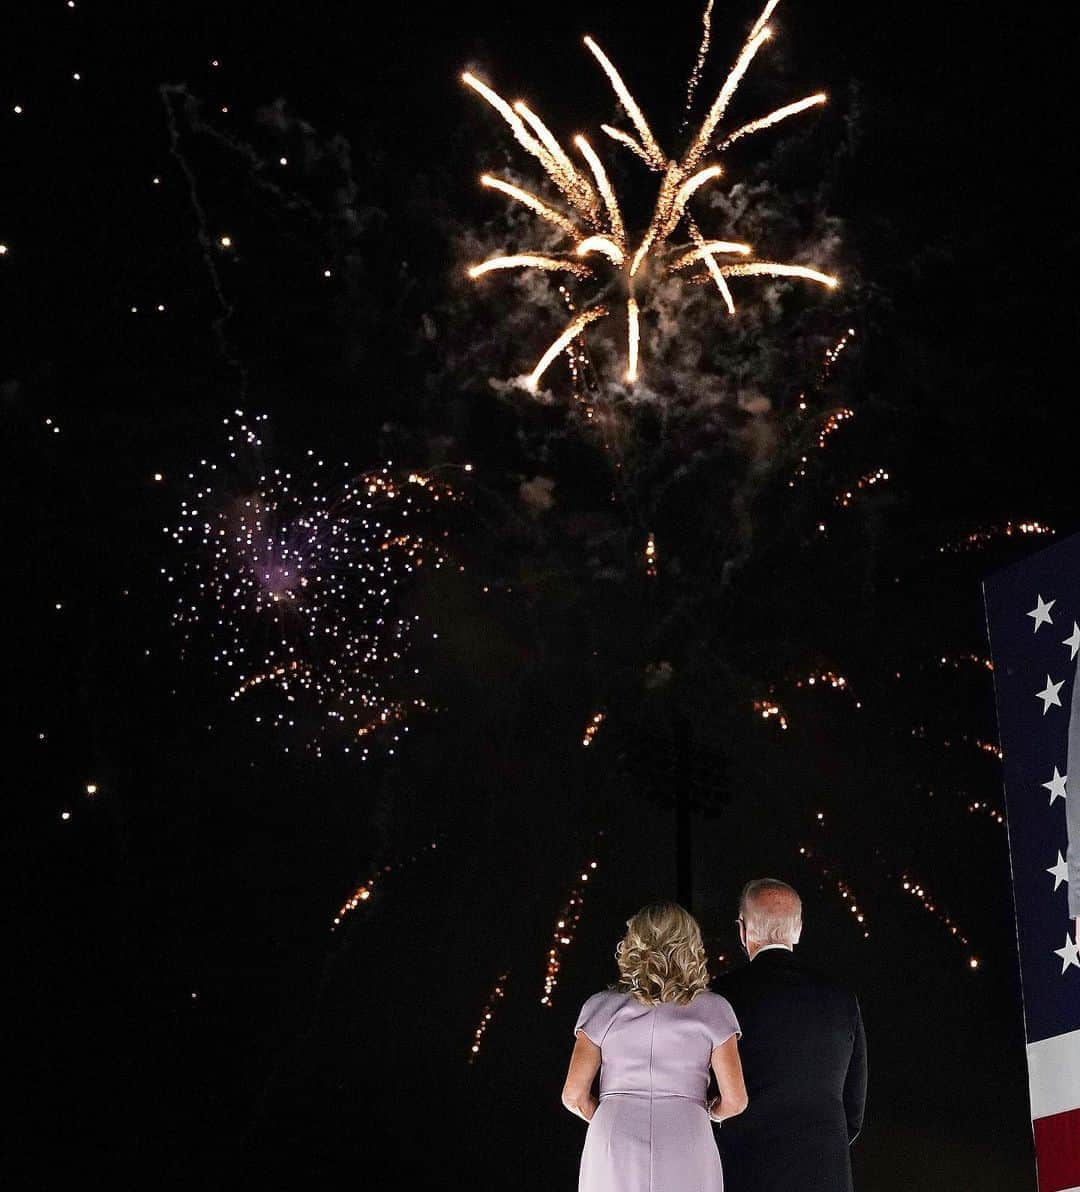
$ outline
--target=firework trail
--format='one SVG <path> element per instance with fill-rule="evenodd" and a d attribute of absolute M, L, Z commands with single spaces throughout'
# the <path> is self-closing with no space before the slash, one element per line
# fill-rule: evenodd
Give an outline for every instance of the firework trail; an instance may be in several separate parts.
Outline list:
<path fill-rule="evenodd" d="M 960 553 L 982 549 L 1000 540 L 1016 537 L 1054 535 L 1056 530 L 1036 520 L 1027 520 L 1018 522 L 1008 521 L 999 525 L 975 529 L 938 547 L 938 553 Z"/>
<path fill-rule="evenodd" d="M 581 741 L 582 747 L 587 748 L 591 745 L 596 736 L 600 730 L 606 717 L 604 712 L 598 711 L 591 716 L 587 722 L 583 732 Z"/>
<path fill-rule="evenodd" d="M 407 731 L 410 717 L 428 706 L 416 689 L 419 670 L 412 653 L 418 639 L 435 637 L 423 630 L 418 616 L 401 611 L 402 600 L 424 568 L 438 569 L 448 564 L 444 532 L 424 532 L 438 506 L 458 499 L 452 487 L 417 473 L 399 476 L 387 465 L 334 484 L 321 460 L 311 459 L 303 472 L 257 467 L 251 480 L 236 480 L 237 459 L 259 459 L 265 415 L 248 423 L 239 411 L 225 421 L 231 464 L 223 467 L 205 460 L 188 477 L 193 494 L 182 502 L 178 524 L 165 528 L 182 553 L 175 575 L 162 569 L 180 591 L 173 618 L 188 647 L 206 638 L 216 667 L 229 677 L 233 703 L 267 692 L 278 698 L 269 704 L 260 699 L 255 719 L 282 730 L 296 729 L 301 711 L 315 711 L 317 726 L 307 744 L 321 754 L 321 737 L 332 728 L 344 739 L 343 749 L 366 759 L 382 748 L 391 753 Z"/>
<path fill-rule="evenodd" d="M 711 41 L 711 25 L 714 0 L 708 0 L 702 15 L 702 36 L 697 56 L 688 81 L 685 105 L 684 109 L 685 115 L 680 128 L 680 132 L 684 132 L 688 126 L 689 118 L 698 84 L 709 52 Z"/>
<path fill-rule="evenodd" d="M 514 267 L 564 272 L 595 283 L 593 295 L 549 347 L 529 375 L 526 388 L 535 393 L 544 374 L 559 354 L 571 348 L 588 326 L 614 313 L 601 296 L 614 295 L 626 313 L 626 382 L 632 386 L 640 376 L 640 317 L 661 280 L 687 273 L 686 280 L 714 285 L 730 315 L 737 309 L 728 280 L 763 276 L 806 280 L 834 289 L 838 279 L 809 265 L 765 260 L 729 260 L 753 254 L 748 244 L 706 238 L 688 209 L 693 196 L 722 175 L 718 162 L 702 163 L 711 151 L 724 152 L 732 143 L 826 102 L 824 93 L 813 94 L 743 125 L 716 140 L 721 123 L 745 73 L 772 33 L 766 21 L 779 0 L 769 0 L 702 122 L 679 157 L 671 158 L 661 147 L 644 114 L 615 66 L 591 36 L 583 41 L 609 81 L 635 132 L 601 124 L 601 131 L 660 177 L 652 214 L 645 229 L 635 236 L 626 228 L 622 209 L 603 162 L 585 136 L 577 136 L 573 142 L 585 165 L 580 168 L 540 117 L 522 101 L 512 105 L 470 71 L 461 80 L 500 114 L 520 147 L 535 160 L 560 194 L 567 211 L 548 204 L 536 194 L 489 175 L 482 176 L 482 184 L 525 206 L 569 241 L 559 254 L 525 252 L 491 259 L 468 269 L 473 279 Z M 686 110 L 688 114 L 710 44 L 712 4 L 710 0 L 703 17 L 703 40 L 687 86 Z M 690 251 L 670 241 L 683 224 L 695 245 Z"/>
<path fill-rule="evenodd" d="M 970 949 L 970 941 L 959 925 L 952 917 L 933 897 L 922 884 L 905 871 L 897 881 L 900 889 L 918 902 L 922 910 L 942 927 L 948 935 L 955 939 L 966 949 Z M 969 953 L 967 962 L 970 969 L 977 969 L 980 965 L 980 959 L 975 955 Z"/>
<path fill-rule="evenodd" d="M 581 868 L 578 877 L 557 917 L 546 959 L 543 995 L 540 999 L 541 1005 L 551 1008 L 553 994 L 559 979 L 564 952 L 574 941 L 583 909 L 585 887 L 598 868 L 598 860 L 594 857 Z"/>
<path fill-rule="evenodd" d="M 787 731 L 789 723 L 786 711 L 776 702 L 770 698 L 753 700 L 753 711 L 764 720 L 776 719 L 781 729 Z"/>
<path fill-rule="evenodd" d="M 384 865 L 375 869 L 371 876 L 354 889 L 338 910 L 331 923 L 330 932 L 336 931 L 348 917 L 360 907 L 369 903 L 374 895 L 377 884 L 382 882 L 387 875 L 403 870 L 416 863 L 419 857 L 437 849 L 437 842 L 433 840 L 423 854 L 413 853 L 406 859 Z"/>
<path fill-rule="evenodd" d="M 823 858 L 818 850 L 805 845 L 799 848 L 799 855 L 805 862 L 813 867 L 820 877 L 824 885 L 835 891 L 843 903 L 852 920 L 861 932 L 864 939 L 868 939 L 870 934 L 869 926 L 866 921 L 866 910 L 862 900 L 857 898 L 854 891 L 837 869 Z"/>
<path fill-rule="evenodd" d="M 956 737 L 944 737 L 937 739 L 943 748 L 951 748 L 958 744 L 964 745 L 976 750 L 980 753 L 1001 760 L 1004 755 L 999 743 L 986 740 L 970 734 L 961 733 Z M 911 737 L 922 740 L 930 739 L 926 726 L 919 725 L 911 730 Z"/>
<path fill-rule="evenodd" d="M 824 451 L 832 437 L 843 425 L 855 416 L 855 411 L 843 405 L 824 411 L 817 415 L 815 422 L 816 438 L 812 446 L 818 451 Z M 819 393 L 829 380 L 834 366 L 855 336 L 854 328 L 848 328 L 824 353 L 820 370 L 816 380 L 816 387 Z M 808 473 L 810 458 L 809 454 L 802 454 L 789 483 L 789 487 L 795 487 L 799 480 L 804 479 Z M 806 391 L 800 393 L 797 407 L 800 414 L 805 414 L 809 405 Z"/>
<path fill-rule="evenodd" d="M 974 971 L 981 966 L 981 959 L 971 951 L 970 941 L 960 925 L 930 892 L 908 872 L 904 872 L 898 877 L 889 873 L 888 881 L 891 888 L 900 891 L 916 900 L 924 913 L 931 918 L 965 949 L 967 966 Z M 824 857 L 820 848 L 804 845 L 799 848 L 799 855 L 818 871 L 826 883 L 832 886 L 846 904 L 848 913 L 863 932 L 865 938 L 869 938 L 869 929 L 866 925 L 867 910 L 864 899 L 857 899 L 853 890 L 833 864 Z M 818 813 L 817 818 L 819 828 L 824 828 L 824 813 Z"/>
<path fill-rule="evenodd" d="M 846 676 L 831 670 L 817 670 L 787 681 L 786 686 L 794 691 L 808 691 L 831 690 L 847 695 L 852 701 L 857 710 L 862 708 L 862 701 L 856 697 Z M 781 729 L 786 730 L 790 725 L 789 714 L 776 699 L 778 685 L 774 685 L 769 688 L 768 696 L 754 700 L 752 706 L 754 713 L 766 721 L 775 719 Z"/>
<path fill-rule="evenodd" d="M 851 488 L 842 490 L 835 495 L 834 503 L 842 508 L 847 508 L 851 506 L 859 492 L 889 481 L 890 475 L 887 469 L 879 467 L 861 476 Z"/>
<path fill-rule="evenodd" d="M 504 971 L 497 979 L 482 1010 L 478 1024 L 474 1030 L 470 1047 L 468 1061 L 470 1065 L 474 1064 L 481 1049 L 482 1041 L 493 1019 L 498 1006 L 505 996 L 509 973 Z"/>

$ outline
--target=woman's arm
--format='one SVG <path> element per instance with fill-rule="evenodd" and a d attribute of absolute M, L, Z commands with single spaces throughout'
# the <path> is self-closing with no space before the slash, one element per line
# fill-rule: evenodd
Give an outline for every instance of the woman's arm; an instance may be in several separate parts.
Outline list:
<path fill-rule="evenodd" d="M 738 1115 L 747 1108 L 748 1100 L 738 1049 L 737 1037 L 733 1035 L 712 1051 L 711 1062 L 719 1090 L 719 1096 L 709 1105 L 709 1116 L 714 1121 L 721 1121 Z"/>
<path fill-rule="evenodd" d="M 562 1094 L 562 1103 L 566 1109 L 587 1121 L 591 1120 L 598 1103 L 592 1092 L 592 1085 L 601 1064 L 601 1050 L 579 1028 Z"/>

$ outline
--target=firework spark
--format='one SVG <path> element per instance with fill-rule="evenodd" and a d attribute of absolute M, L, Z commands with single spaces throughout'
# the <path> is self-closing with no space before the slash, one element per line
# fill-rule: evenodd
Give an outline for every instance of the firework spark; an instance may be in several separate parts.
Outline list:
<path fill-rule="evenodd" d="M 263 468 L 250 480 L 235 479 L 237 468 L 204 461 L 188 476 L 194 493 L 182 502 L 178 525 L 165 528 L 185 555 L 175 575 L 165 574 L 182 589 L 172 619 L 190 645 L 207 638 L 215 665 L 230 677 L 233 702 L 267 691 L 279 697 L 274 711 L 261 702 L 255 719 L 283 729 L 296 728 L 303 709 L 317 713 L 317 727 L 308 744 L 320 753 L 323 732 L 335 727 L 345 739 L 344 749 L 368 759 L 379 742 L 391 752 L 407 731 L 410 714 L 427 707 L 422 697 L 410 693 L 419 671 L 410 653 L 422 631 L 418 617 L 399 610 L 401 597 L 423 568 L 442 568 L 448 561 L 443 534 L 430 537 L 419 525 L 435 504 L 457 496 L 449 486 L 415 473 L 399 479 L 389 465 L 336 484 L 327 479 L 323 461 L 311 459 L 301 472 Z M 230 459 L 259 460 L 263 416 L 249 424 L 239 411 L 226 422 Z"/>
<path fill-rule="evenodd" d="M 687 281 L 714 283 L 730 315 L 737 309 L 727 279 L 766 276 L 810 281 L 834 289 L 838 279 L 808 265 L 760 260 L 725 262 L 716 257 L 752 254 L 752 246 L 705 238 L 688 210 L 692 197 L 722 174 L 719 163 L 700 164 L 712 148 L 721 153 L 737 141 L 826 102 L 824 93 L 813 94 L 740 126 L 714 144 L 717 131 L 747 70 L 772 33 L 767 21 L 779 0 L 769 0 L 697 131 L 680 157 L 672 159 L 661 147 L 642 110 L 614 64 L 590 36 L 583 41 L 609 81 L 637 136 L 607 124 L 600 130 L 661 176 L 650 220 L 633 245 L 614 189 L 601 159 L 584 135 L 573 140 L 588 169 L 588 174 L 579 169 L 543 120 L 521 101 L 512 105 L 473 73 L 465 71 L 461 80 L 501 115 L 518 144 L 537 161 L 570 210 L 562 212 L 530 192 L 485 175 L 480 182 L 523 204 L 570 241 L 561 255 L 521 254 L 499 257 L 469 268 L 473 280 L 510 266 L 572 273 L 599 286 L 592 304 L 584 308 L 542 355 L 525 384 L 534 394 L 547 368 L 591 323 L 609 316 L 611 310 L 599 302 L 599 295 L 615 292 L 626 306 L 626 383 L 633 385 L 640 376 L 640 316 L 657 281 L 694 268 Z M 710 44 L 712 0 L 707 1 L 700 49 L 687 86 L 686 110 L 688 114 Z M 669 239 L 684 222 L 696 247 L 671 262 Z M 606 271 L 583 274 L 568 261 L 598 251 L 610 266 Z"/>

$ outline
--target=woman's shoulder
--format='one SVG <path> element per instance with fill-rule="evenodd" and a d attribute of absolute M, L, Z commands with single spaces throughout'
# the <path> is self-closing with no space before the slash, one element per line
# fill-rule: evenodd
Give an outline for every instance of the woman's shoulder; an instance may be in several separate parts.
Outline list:
<path fill-rule="evenodd" d="M 699 1022 L 708 1032 L 716 1047 L 732 1035 L 741 1036 L 741 1029 L 731 1004 L 723 995 L 707 989 L 699 994 L 691 1004 L 699 1007 Z"/>
<path fill-rule="evenodd" d="M 713 990 L 704 990 L 694 997 L 690 1005 L 698 1008 L 701 1013 L 707 1016 L 732 1012 L 731 1004 L 725 996 Z"/>
<path fill-rule="evenodd" d="M 618 1004 L 630 998 L 630 994 L 617 988 L 609 987 L 590 996 L 583 1005 L 590 1007 L 598 1007 L 602 1006 L 614 1008 Z"/>
<path fill-rule="evenodd" d="M 620 1010 L 628 995 L 616 990 L 608 989 L 592 995 L 584 1003 L 579 1013 L 574 1030 L 575 1036 L 580 1029 L 594 1044 L 599 1046 L 612 1022 Z"/>

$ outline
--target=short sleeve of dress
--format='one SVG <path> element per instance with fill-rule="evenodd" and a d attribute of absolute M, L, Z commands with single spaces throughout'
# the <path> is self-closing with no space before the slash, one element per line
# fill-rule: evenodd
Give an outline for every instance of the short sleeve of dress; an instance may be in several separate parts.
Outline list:
<path fill-rule="evenodd" d="M 604 991 L 591 996 L 582 1007 L 574 1027 L 574 1036 L 580 1029 L 595 1046 L 601 1046 L 604 1037 L 614 1018 L 616 1010 L 623 1000 L 622 995 L 611 991 Z"/>
<path fill-rule="evenodd" d="M 713 993 L 709 996 L 705 1010 L 705 1024 L 714 1050 L 733 1036 L 741 1037 L 741 1029 L 731 1004 L 721 995 Z"/>

